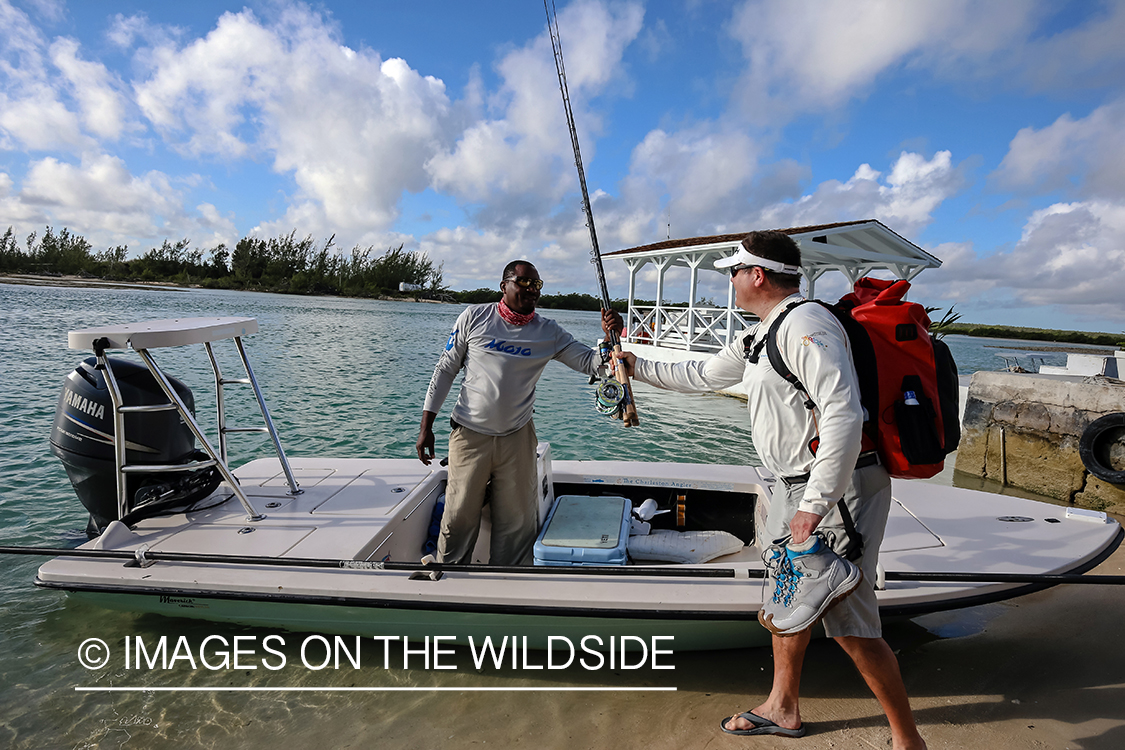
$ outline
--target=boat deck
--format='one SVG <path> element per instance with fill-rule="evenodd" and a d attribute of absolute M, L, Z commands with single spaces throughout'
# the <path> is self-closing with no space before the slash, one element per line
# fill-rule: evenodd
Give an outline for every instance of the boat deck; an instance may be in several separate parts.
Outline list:
<path fill-rule="evenodd" d="M 419 562 L 434 501 L 444 490 L 445 470 L 409 460 L 293 458 L 291 464 L 304 492 L 290 495 L 277 459 L 258 459 L 235 472 L 260 521 L 250 522 L 238 502 L 216 504 L 222 489 L 211 498 L 212 507 L 185 514 L 142 520 L 132 532 L 121 528 L 87 544 L 92 548 L 133 550 L 146 543 L 153 551 L 335 560 Z M 124 566 L 119 562 L 59 558 L 42 566 L 40 582 L 65 588 L 100 585 L 235 592 L 247 590 L 284 590 L 378 599 L 430 597 L 439 591 L 445 603 L 501 600 L 516 605 L 646 608 L 754 612 L 761 603 L 762 584 L 754 580 L 733 588 L 729 579 L 632 579 L 624 586 L 619 577 L 555 574 L 549 587 L 542 586 L 542 576 L 469 572 L 448 573 L 442 581 L 416 581 L 403 572 L 328 570 L 166 562 L 144 569 Z M 1107 547 L 1119 530 L 1115 524 L 1068 517 L 1065 508 L 918 482 L 895 482 L 895 497 L 880 558 L 885 570 L 952 572 L 1064 573 L 1089 563 Z M 598 490 L 640 486 L 663 490 L 673 486 L 766 494 L 767 480 L 749 467 L 561 461 L 553 462 L 554 482 L 585 483 Z M 912 606 L 1009 589 L 1012 585 L 890 582 L 879 595 L 886 605 Z M 752 543 L 739 552 L 694 567 L 732 568 L 741 579 L 762 568 L 758 549 Z M 653 598 L 653 586 L 663 593 Z"/>

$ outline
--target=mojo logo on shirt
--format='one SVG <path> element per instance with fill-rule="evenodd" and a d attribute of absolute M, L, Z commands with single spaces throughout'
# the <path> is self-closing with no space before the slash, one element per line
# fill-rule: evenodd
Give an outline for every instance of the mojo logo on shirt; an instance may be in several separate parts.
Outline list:
<path fill-rule="evenodd" d="M 454 345 L 455 339 L 460 329 L 454 329 L 451 333 L 445 347 L 445 351 L 450 351 Z"/>
<path fill-rule="evenodd" d="M 511 345 L 504 341 L 499 341 L 493 339 L 483 348 L 509 354 L 523 356 L 530 356 L 533 351 L 528 347 L 521 347 L 517 345 Z"/>

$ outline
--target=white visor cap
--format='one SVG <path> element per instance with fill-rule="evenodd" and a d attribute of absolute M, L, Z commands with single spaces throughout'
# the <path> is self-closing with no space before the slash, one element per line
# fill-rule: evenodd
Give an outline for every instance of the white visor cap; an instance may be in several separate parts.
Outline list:
<path fill-rule="evenodd" d="M 714 261 L 714 267 L 719 269 L 728 268 L 736 265 L 757 266 L 779 273 L 793 275 L 799 275 L 801 271 L 800 266 L 781 263 L 781 262 L 764 258 L 751 254 L 744 246 L 740 246 L 738 252 L 733 255 Z"/>

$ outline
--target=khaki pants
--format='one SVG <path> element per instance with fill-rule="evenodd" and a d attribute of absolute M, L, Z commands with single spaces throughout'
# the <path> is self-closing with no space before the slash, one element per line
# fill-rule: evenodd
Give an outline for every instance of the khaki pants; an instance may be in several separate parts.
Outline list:
<path fill-rule="evenodd" d="M 503 436 L 483 435 L 460 425 L 452 430 L 449 441 L 448 481 L 445 507 L 438 544 L 438 561 L 453 563 L 469 563 L 478 537 L 486 485 L 491 478 L 492 486 L 490 503 L 492 524 L 489 563 L 495 565 L 519 565 L 531 550 L 538 532 L 536 449 L 537 440 L 533 422 L 529 422 L 516 432 Z"/>

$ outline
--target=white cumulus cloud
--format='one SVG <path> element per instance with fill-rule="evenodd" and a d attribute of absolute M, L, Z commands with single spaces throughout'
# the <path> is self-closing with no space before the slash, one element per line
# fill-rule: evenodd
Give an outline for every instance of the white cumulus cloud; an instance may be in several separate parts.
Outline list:
<path fill-rule="evenodd" d="M 77 103 L 82 122 L 88 132 L 100 139 L 114 139 L 120 136 L 125 127 L 126 111 L 126 102 L 119 91 L 119 83 L 103 64 L 80 59 L 78 44 L 74 39 L 57 39 L 50 47 L 51 61 L 61 73 L 67 87 Z"/>
<path fill-rule="evenodd" d="M 184 198 L 190 179 L 174 179 L 156 170 L 140 175 L 133 174 L 119 157 L 105 154 L 87 155 L 77 164 L 49 157 L 31 162 L 18 190 L 9 175 L 0 175 L 0 212 L 21 234 L 34 230 L 41 231 L 43 226 L 66 227 L 84 236 L 97 249 L 125 243 L 140 251 L 167 238 L 189 237 L 196 247 L 207 247 L 222 243 L 232 244 L 239 237 L 230 216 L 224 216 L 211 204 L 202 204 L 193 211 L 184 208 Z"/>
<path fill-rule="evenodd" d="M 100 155 L 85 160 L 79 165 L 62 162 L 52 157 L 33 162 L 24 178 L 20 197 L 25 204 L 49 210 L 55 221 L 71 226 L 81 226 L 86 231 L 116 232 L 123 235 L 155 237 L 160 229 L 155 217 L 164 214 L 174 215 L 178 212 L 177 195 L 166 175 L 155 172 L 142 177 L 134 176 L 119 158 L 107 155 Z"/>
<path fill-rule="evenodd" d="M 532 42 L 505 55 L 496 67 L 504 84 L 487 102 L 493 114 L 468 127 L 453 146 L 439 152 L 426 164 L 436 189 L 469 203 L 490 202 L 490 210 L 481 220 L 506 222 L 516 215 L 548 212 L 565 192 L 577 186 L 570 141 L 565 124 L 549 37 L 544 29 Z M 590 97 L 602 92 L 619 74 L 622 55 L 641 29 L 643 9 L 636 3 L 614 6 L 593 2 L 576 2 L 559 12 L 568 88 L 587 165 L 595 155 L 593 134 L 599 130 L 598 114 L 586 105 Z"/>
<path fill-rule="evenodd" d="M 981 0 L 747 0 L 734 11 L 727 31 L 742 47 L 747 65 L 734 94 L 748 117 L 778 125 L 801 113 L 831 110 L 869 94 L 879 78 L 901 69 L 923 70 L 940 79 L 1035 91 L 1060 91 L 1113 84 L 1125 73 L 1125 46 L 1119 42 L 1125 31 L 1125 6 L 1118 2 L 1091 5 L 1089 16 L 1079 24 L 1046 33 L 1040 26 L 1057 12 L 1056 4 L 1047 0 L 1027 0 L 999 3 Z"/>
<path fill-rule="evenodd" d="M 833 180 L 824 182 L 812 192 L 795 201 L 777 203 L 762 209 L 758 225 L 777 228 L 873 218 L 878 219 L 906 237 L 915 235 L 933 220 L 933 211 L 962 187 L 964 179 L 953 163 L 950 151 L 939 151 L 929 159 L 914 152 L 902 152 L 886 176 L 866 164 L 861 164 L 850 179 L 843 183 Z"/>
<path fill-rule="evenodd" d="M 126 103 L 120 92 L 121 82 L 103 64 L 82 59 L 79 43 L 72 39 L 60 38 L 51 43 L 25 13 L 4 0 L 0 0 L 0 148 L 39 151 L 59 150 L 80 153 L 98 148 L 98 139 L 118 137 L 126 126 Z"/>
<path fill-rule="evenodd" d="M 403 59 L 384 59 L 372 49 L 352 50 L 341 43 L 339 31 L 328 20 L 302 6 L 284 6 L 278 16 L 267 23 L 248 10 L 224 14 L 210 33 L 182 47 L 170 41 L 146 54 L 153 68 L 147 78 L 136 85 L 138 104 L 164 137 L 187 155 L 268 159 L 277 173 L 291 174 L 299 189 L 285 217 L 264 226 L 267 230 L 307 232 L 387 230 L 396 219 L 403 190 L 421 191 L 429 182 L 423 165 L 445 140 L 451 106 L 442 81 L 416 72 Z"/>
<path fill-rule="evenodd" d="M 980 307 L 1033 308 L 1047 305 L 1083 320 L 1122 320 L 1125 316 L 1125 298 L 1120 291 L 1125 285 L 1125 205 L 1104 200 L 1055 204 L 1033 212 L 1024 225 L 1020 239 L 1011 249 L 992 253 L 977 253 L 970 243 L 944 244 L 932 250 L 945 261 L 942 268 L 922 275 L 916 284 L 927 296 Z"/>
<path fill-rule="evenodd" d="M 1021 192 L 1048 192 L 1061 188 L 1070 189 L 1082 196 L 1125 197 L 1125 100 L 1117 100 L 1096 109 L 1086 117 L 1076 120 L 1068 114 L 1061 115 L 1052 125 L 1037 130 L 1030 127 L 1021 129 L 1011 141 L 1008 152 L 992 177 L 1000 187 Z"/>
<path fill-rule="evenodd" d="M 652 131 L 634 148 L 628 176 L 623 191 L 631 205 L 641 208 L 647 205 L 647 221 L 636 227 L 638 231 L 651 228 L 651 222 L 656 218 L 662 204 L 666 202 L 668 217 L 681 227 L 710 227 L 717 232 L 726 224 L 746 215 L 747 199 L 756 173 L 761 150 L 759 143 L 742 131 L 701 126 L 670 133 L 660 129 Z"/>

